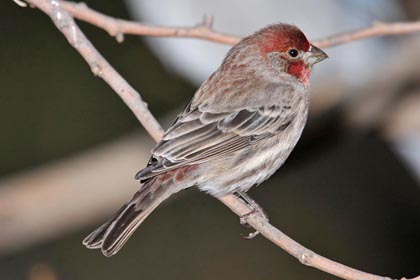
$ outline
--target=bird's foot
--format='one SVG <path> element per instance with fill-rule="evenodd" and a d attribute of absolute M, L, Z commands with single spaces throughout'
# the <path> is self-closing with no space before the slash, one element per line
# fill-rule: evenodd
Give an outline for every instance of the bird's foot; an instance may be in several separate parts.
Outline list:
<path fill-rule="evenodd" d="M 248 229 L 252 227 L 248 224 L 247 219 L 249 215 L 254 214 L 254 210 L 252 210 L 252 211 L 244 215 L 240 216 L 240 224 L 243 228 L 247 228 Z M 259 231 L 255 230 L 253 232 L 249 232 L 247 235 L 241 234 L 244 239 L 252 239 L 256 237 L 259 233 Z"/>
<path fill-rule="evenodd" d="M 239 197 L 252 209 L 249 213 L 245 214 L 240 217 L 240 222 L 241 226 L 245 228 L 249 228 L 252 227 L 248 224 L 247 220 L 250 215 L 258 215 L 264 219 L 264 220 L 268 221 L 268 218 L 265 212 L 260 205 L 259 205 L 249 196 L 244 192 L 237 192 L 238 197 Z M 258 231 L 254 231 L 245 236 L 242 236 L 246 239 L 252 239 L 256 237 L 259 233 Z"/>

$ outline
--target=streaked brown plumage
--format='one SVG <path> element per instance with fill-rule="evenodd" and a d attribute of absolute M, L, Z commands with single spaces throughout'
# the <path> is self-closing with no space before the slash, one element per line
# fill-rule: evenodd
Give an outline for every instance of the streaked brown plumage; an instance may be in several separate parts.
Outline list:
<path fill-rule="evenodd" d="M 135 176 L 144 184 L 131 201 L 121 208 L 115 217 L 90 234 L 83 242 L 88 248 L 101 248 L 104 255 L 111 256 L 118 252 L 135 230 L 158 205 L 172 194 L 195 185 L 200 189 L 215 196 L 236 192 L 245 192 L 270 177 L 284 162 L 294 147 L 300 136 L 306 121 L 309 103 L 309 78 L 312 65 L 326 58 L 326 54 L 310 44 L 303 33 L 295 26 L 284 24 L 275 24 L 262 29 L 254 34 L 245 38 L 230 50 L 219 69 L 215 72 L 201 85 L 188 105 L 166 132 L 161 140 L 152 151 L 152 156 L 147 166 Z"/>

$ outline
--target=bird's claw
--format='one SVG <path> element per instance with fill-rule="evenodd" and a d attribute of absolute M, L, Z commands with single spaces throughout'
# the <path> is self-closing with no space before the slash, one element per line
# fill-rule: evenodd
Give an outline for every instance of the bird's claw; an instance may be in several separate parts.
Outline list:
<path fill-rule="evenodd" d="M 251 227 L 248 223 L 246 219 L 247 219 L 247 217 L 255 212 L 255 210 L 252 210 L 252 211 L 246 214 L 241 216 L 240 219 L 240 225 L 244 228 L 251 228 Z M 245 239 L 252 239 L 256 237 L 259 233 L 259 232 L 255 230 L 256 231 L 251 232 L 246 235 L 242 234 L 240 235 Z"/>
<path fill-rule="evenodd" d="M 252 210 L 248 213 L 244 215 L 240 216 L 240 225 L 244 228 L 251 228 L 253 227 L 249 225 L 247 221 L 247 219 L 250 215 L 257 214 L 255 215 L 260 215 L 263 219 L 268 221 L 268 219 L 264 211 L 263 212 L 261 208 L 257 209 L 254 209 Z M 248 235 L 244 236 L 246 235 L 241 234 L 244 239 L 252 239 L 256 237 L 259 233 L 259 231 L 255 230 L 255 231 L 248 233 Z"/>
<path fill-rule="evenodd" d="M 22 0 L 13 0 L 15 3 L 16 4 L 21 7 L 27 7 L 28 5 L 28 3 L 26 1 Z"/>
<path fill-rule="evenodd" d="M 259 231 L 253 231 L 255 232 L 250 232 L 249 234 L 245 236 L 246 235 L 241 234 L 243 238 L 249 240 L 255 238 L 259 233 Z"/>
<path fill-rule="evenodd" d="M 250 215 L 258 215 L 265 220 L 268 221 L 268 218 L 264 210 L 251 198 L 245 193 L 243 192 L 237 192 L 238 196 L 242 198 L 245 202 L 252 210 L 248 213 L 241 216 L 240 217 L 240 225 L 244 228 L 250 228 L 252 227 L 248 224 L 247 219 Z M 259 233 L 258 231 L 253 231 L 255 232 L 251 232 L 247 235 L 246 236 L 241 234 L 245 239 L 252 239 L 256 237 Z"/>

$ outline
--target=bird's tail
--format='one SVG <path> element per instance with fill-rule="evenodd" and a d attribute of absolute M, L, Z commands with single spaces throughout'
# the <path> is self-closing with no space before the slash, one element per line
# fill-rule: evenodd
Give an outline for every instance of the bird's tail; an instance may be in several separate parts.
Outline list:
<path fill-rule="evenodd" d="M 127 204 L 124 205 L 114 216 L 114 217 L 94 231 L 83 240 L 83 244 L 90 249 L 101 249 L 103 254 L 108 257 L 112 256 L 118 252 L 137 228 L 159 204 L 173 194 L 181 189 L 176 186 L 177 183 L 170 179 L 165 181 L 166 174 L 155 177 L 146 182 Z"/>

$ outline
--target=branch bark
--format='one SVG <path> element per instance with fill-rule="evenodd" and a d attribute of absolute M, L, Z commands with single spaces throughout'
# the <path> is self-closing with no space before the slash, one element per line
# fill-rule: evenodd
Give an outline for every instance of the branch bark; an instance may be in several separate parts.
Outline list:
<path fill-rule="evenodd" d="M 85 5 L 55 0 L 27 0 L 32 6 L 41 10 L 50 17 L 56 26 L 86 61 L 95 75 L 101 77 L 123 100 L 136 116 L 156 142 L 164 135 L 162 128 L 147 108 L 147 104 L 143 102 L 140 96 L 103 57 L 95 48 L 78 27 L 74 21 L 73 16 L 80 19 L 98 26 L 106 30 L 112 35 L 122 40 L 121 33 L 130 34 L 158 36 L 191 37 L 215 41 L 215 42 L 233 44 L 240 38 L 212 31 L 211 26 L 211 19 L 207 18 L 202 25 L 195 27 L 174 28 L 170 27 L 157 27 L 143 26 L 137 23 L 115 19 L 92 10 Z M 257 214 L 246 215 L 246 221 L 268 239 L 283 249 L 303 263 L 344 279 L 391 280 L 391 278 L 374 275 L 351 268 L 323 257 L 304 247 L 283 233 Z M 390 34 L 400 34 L 390 25 L 393 31 L 385 32 L 381 29 L 357 35 L 359 31 L 345 35 L 341 35 L 336 39 L 332 37 L 317 42 L 319 46 L 330 46 L 348 42 L 368 37 Z M 242 201 L 234 195 L 227 195 L 218 199 L 240 217 L 250 213 L 251 209 Z M 420 30 L 420 25 L 418 29 L 414 28 L 409 31 L 403 28 L 398 30 L 406 33 Z M 420 280 L 419 276 L 411 280 Z"/>

